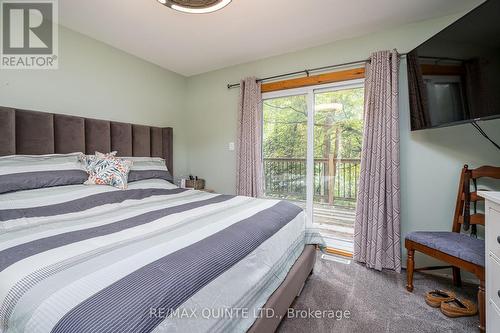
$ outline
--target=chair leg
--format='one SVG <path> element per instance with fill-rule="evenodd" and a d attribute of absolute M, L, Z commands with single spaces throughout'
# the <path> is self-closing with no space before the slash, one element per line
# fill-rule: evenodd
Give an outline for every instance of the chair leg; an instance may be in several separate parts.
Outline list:
<path fill-rule="evenodd" d="M 453 285 L 456 287 L 461 287 L 462 285 L 461 281 L 461 277 L 460 268 L 454 266 L 452 267 L 453 273 Z"/>
<path fill-rule="evenodd" d="M 413 285 L 414 262 L 414 254 L 415 250 L 413 249 L 408 249 L 407 262 L 407 282 L 406 289 L 410 292 L 412 292 L 414 288 Z"/>
<path fill-rule="evenodd" d="M 484 333 L 487 330 L 485 329 L 486 323 L 486 319 L 485 298 L 485 285 L 484 280 L 480 280 L 480 283 L 478 293 L 478 303 L 479 315 L 480 323 L 479 328 L 480 332 Z"/>

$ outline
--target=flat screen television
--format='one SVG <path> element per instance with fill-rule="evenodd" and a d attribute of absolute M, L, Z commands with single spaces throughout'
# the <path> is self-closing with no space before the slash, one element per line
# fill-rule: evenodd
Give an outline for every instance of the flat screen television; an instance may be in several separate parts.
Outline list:
<path fill-rule="evenodd" d="M 411 129 L 416 130 L 447 126 L 500 117 L 500 0 L 488 0 L 407 54 L 407 64 L 410 104 Z"/>

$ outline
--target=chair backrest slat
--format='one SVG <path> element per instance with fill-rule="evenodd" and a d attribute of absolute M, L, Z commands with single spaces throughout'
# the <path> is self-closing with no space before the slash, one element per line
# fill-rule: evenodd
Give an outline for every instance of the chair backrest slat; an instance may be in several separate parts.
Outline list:
<path fill-rule="evenodd" d="M 481 213 L 476 213 L 478 214 L 474 214 L 470 215 L 470 219 L 469 223 L 472 225 L 483 225 L 484 227 L 485 221 L 485 215 Z M 463 224 L 464 222 L 464 217 L 462 216 L 460 216 L 458 222 L 459 224 Z"/>
<path fill-rule="evenodd" d="M 474 169 L 469 169 L 471 176 L 472 179 L 476 179 L 486 177 L 496 179 L 500 179 L 500 167 L 488 166 L 481 166 L 481 167 Z"/>
<path fill-rule="evenodd" d="M 477 179 L 482 178 L 487 178 L 500 179 L 500 167 L 484 166 L 474 169 L 469 169 L 466 164 L 462 169 L 461 173 L 458 192 L 452 229 L 453 232 L 460 232 L 462 225 L 464 225 L 464 229 L 467 230 L 469 225 L 484 225 L 485 223 L 484 214 L 470 214 L 470 204 L 485 200 L 477 195 L 477 189 L 474 191 L 470 191 L 471 181 L 475 184 Z"/>
<path fill-rule="evenodd" d="M 475 192 L 470 192 L 470 201 L 473 202 L 484 201 L 484 198 L 483 198 L 477 194 L 477 191 L 473 191 Z M 462 200 L 465 200 L 465 195 L 463 195 L 462 198 Z"/>

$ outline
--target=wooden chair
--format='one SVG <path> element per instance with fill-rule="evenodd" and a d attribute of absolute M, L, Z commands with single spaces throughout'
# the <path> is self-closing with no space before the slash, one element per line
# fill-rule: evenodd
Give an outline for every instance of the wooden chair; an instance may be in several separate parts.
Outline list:
<path fill-rule="evenodd" d="M 454 286 L 461 286 L 460 268 L 473 273 L 479 280 L 478 303 L 480 322 L 479 330 L 485 332 L 485 248 L 484 241 L 460 232 L 462 227 L 467 231 L 471 227 L 473 236 L 478 225 L 485 225 L 485 215 L 476 212 L 476 204 L 483 199 L 477 195 L 477 179 L 485 177 L 500 179 L 500 167 L 483 166 L 476 169 L 470 169 L 465 165 L 461 173 L 455 211 L 453 221 L 452 232 L 412 232 L 406 236 L 405 245 L 408 253 L 407 264 L 407 283 L 406 290 L 413 292 L 413 271 L 419 271 L 448 268 L 452 268 Z M 447 262 L 450 266 L 423 267 L 418 269 L 414 268 L 414 251 L 418 251 L 442 261 Z M 474 189 L 471 193 L 471 181 Z M 474 209 L 471 215 L 471 203 Z"/>

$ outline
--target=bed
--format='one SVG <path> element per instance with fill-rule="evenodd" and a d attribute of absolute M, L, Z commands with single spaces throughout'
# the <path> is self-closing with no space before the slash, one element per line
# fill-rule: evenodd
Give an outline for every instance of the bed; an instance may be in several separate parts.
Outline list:
<path fill-rule="evenodd" d="M 0 194 L 0 332 L 273 332 L 314 267 L 316 232 L 307 230 L 304 211 L 293 204 L 277 200 L 266 200 L 180 189 L 167 180 L 155 178 L 131 182 L 127 190 L 119 190 L 109 186 L 70 185 L 18 190 Z M 173 174 L 173 129 L 160 128 L 0 107 L 0 156 L 17 155 L 65 154 L 73 152 L 118 151 L 121 156 L 148 156 L 164 158 L 169 171 Z"/>

